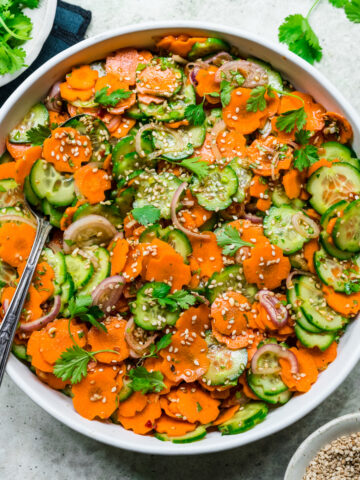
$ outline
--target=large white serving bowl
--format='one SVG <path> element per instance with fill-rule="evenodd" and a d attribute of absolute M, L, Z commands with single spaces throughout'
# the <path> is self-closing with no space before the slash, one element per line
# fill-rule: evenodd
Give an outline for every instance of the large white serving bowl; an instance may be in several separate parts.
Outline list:
<path fill-rule="evenodd" d="M 12 95 L 0 110 L 0 141 L 3 143 L 9 131 L 26 113 L 30 107 L 44 96 L 51 85 L 69 71 L 73 65 L 85 63 L 105 57 L 108 53 L 119 48 L 131 46 L 150 49 L 154 44 L 154 38 L 165 34 L 186 33 L 194 35 L 208 35 L 219 36 L 237 47 L 244 56 L 255 56 L 269 62 L 299 89 L 309 93 L 329 110 L 334 110 L 344 114 L 353 126 L 354 132 L 354 149 L 360 152 L 360 120 L 355 111 L 331 83 L 309 64 L 280 46 L 274 45 L 249 33 L 228 27 L 196 22 L 165 22 L 125 27 L 86 40 L 55 56 L 30 76 Z M 71 400 L 40 382 L 30 370 L 13 356 L 9 360 L 7 372 L 16 384 L 34 401 L 50 414 L 71 428 L 99 441 L 118 447 L 139 452 L 164 455 L 209 453 L 238 447 L 263 438 L 292 424 L 304 416 L 317 406 L 341 384 L 360 358 L 360 322 L 352 322 L 340 342 L 338 357 L 322 375 L 308 393 L 294 398 L 285 405 L 272 411 L 264 422 L 247 432 L 231 436 L 222 436 L 216 432 L 208 434 L 206 438 L 196 443 L 188 444 L 173 444 L 169 442 L 162 442 L 153 437 L 136 435 L 118 425 L 86 420 L 74 411 Z"/>

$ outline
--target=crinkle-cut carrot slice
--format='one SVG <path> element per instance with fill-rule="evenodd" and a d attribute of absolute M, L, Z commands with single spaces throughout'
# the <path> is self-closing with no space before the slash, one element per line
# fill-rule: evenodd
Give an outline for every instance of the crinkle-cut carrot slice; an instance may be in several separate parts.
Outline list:
<path fill-rule="evenodd" d="M 15 161 L 11 161 L 6 163 L 0 164 L 0 180 L 12 178 L 12 179 L 16 179 L 17 173 L 17 165 Z"/>
<path fill-rule="evenodd" d="M 273 202 L 269 199 L 258 199 L 256 203 L 256 208 L 261 211 L 266 212 L 271 207 L 272 203 Z"/>
<path fill-rule="evenodd" d="M 111 181 L 109 176 L 106 171 L 101 169 L 95 168 L 91 165 L 85 165 L 76 170 L 74 176 L 75 182 L 81 194 L 88 200 L 90 204 L 94 204 L 99 203 L 105 200 L 105 192 L 111 188 Z"/>
<path fill-rule="evenodd" d="M 212 332 L 215 338 L 218 342 L 226 345 L 228 349 L 232 350 L 236 350 L 238 349 L 247 347 L 251 343 L 251 339 L 250 335 L 253 335 L 253 331 L 248 328 L 244 330 L 240 334 L 236 335 L 237 334 L 231 335 L 225 335 L 218 331 L 213 321 L 212 322 Z"/>
<path fill-rule="evenodd" d="M 194 204 L 182 210 L 178 213 L 178 217 L 183 225 L 189 229 L 192 230 L 196 229 L 203 225 L 206 221 L 210 219 L 213 213 L 199 205 L 195 197 L 194 198 L 188 189 L 185 196 L 186 200 Z"/>
<path fill-rule="evenodd" d="M 12 158 L 16 159 L 22 157 L 27 150 L 31 148 L 32 148 L 32 146 L 28 144 L 19 144 L 11 143 L 8 136 L 7 136 L 6 141 L 6 147 L 8 151 Z"/>
<path fill-rule="evenodd" d="M 183 331 L 187 330 L 190 332 L 194 332 L 198 335 L 202 336 L 210 327 L 210 311 L 209 307 L 204 304 L 197 307 L 192 307 L 182 313 L 176 323 L 176 327 L 178 331 Z"/>
<path fill-rule="evenodd" d="M 37 266 L 33 278 L 33 284 L 35 288 L 39 294 L 41 298 L 41 303 L 46 302 L 53 295 L 54 291 L 54 283 L 53 283 L 55 276 L 53 268 L 46 262 L 40 262 Z"/>
<path fill-rule="evenodd" d="M 184 285 L 188 285 L 191 279 L 191 273 L 190 266 L 185 264 L 181 256 L 177 254 L 175 255 L 165 255 L 158 258 L 150 258 L 146 270 L 145 279 L 149 281 L 157 281 L 171 284 L 171 292 L 181 289 Z"/>
<path fill-rule="evenodd" d="M 194 152 L 194 157 L 200 157 L 201 160 L 209 164 L 212 164 L 216 162 L 216 158 L 211 146 L 212 142 L 216 142 L 216 138 L 215 140 L 210 133 L 207 133 L 204 142 L 201 147 L 198 147 Z"/>
<path fill-rule="evenodd" d="M 216 420 L 212 422 L 212 426 L 220 425 L 221 424 L 231 419 L 239 409 L 241 405 L 235 405 L 231 407 L 226 409 L 221 410 L 221 411 L 219 415 Z"/>
<path fill-rule="evenodd" d="M 246 139 L 244 135 L 235 130 L 225 130 L 224 132 L 220 132 L 217 137 L 216 140 L 217 145 L 222 157 L 232 159 L 236 156 L 241 157 L 245 156 L 246 152 Z"/>
<path fill-rule="evenodd" d="M 269 190 L 269 187 L 265 178 L 260 175 L 255 175 L 252 179 L 250 185 L 249 192 L 251 196 L 257 198 L 261 198 L 265 195 L 266 195 Z M 238 222 L 237 220 L 233 223 Z"/>
<path fill-rule="evenodd" d="M 156 46 L 160 49 L 167 50 L 175 54 L 179 55 L 186 58 L 195 43 L 202 43 L 206 41 L 208 37 L 192 37 L 185 34 L 181 34 L 176 36 L 171 35 L 167 35 L 157 42 Z"/>
<path fill-rule="evenodd" d="M 360 292 L 353 293 L 349 295 L 339 292 L 335 292 L 333 288 L 329 286 L 323 285 L 322 289 L 324 293 L 327 304 L 333 309 L 337 312 L 347 317 L 355 315 L 360 312 Z"/>
<path fill-rule="evenodd" d="M 289 349 L 296 356 L 299 367 L 299 372 L 296 374 L 291 373 L 291 364 L 285 359 L 280 359 L 281 371 L 280 375 L 283 381 L 291 391 L 307 392 L 316 381 L 318 377 L 318 370 L 315 362 L 311 354 L 307 349 L 293 347 Z"/>
<path fill-rule="evenodd" d="M 128 252 L 126 261 L 122 271 L 123 277 L 124 275 L 125 282 L 132 282 L 137 276 L 141 274 L 143 266 L 144 250 L 145 252 L 144 245 L 140 244 L 130 248 Z"/>
<path fill-rule="evenodd" d="M 303 254 L 308 266 L 310 272 L 315 273 L 314 259 L 314 255 L 316 251 L 318 251 L 320 247 L 319 243 L 316 239 L 312 239 L 304 245 L 303 250 Z"/>
<path fill-rule="evenodd" d="M 111 135 L 116 138 L 122 138 L 126 136 L 133 127 L 135 125 L 136 121 L 132 119 L 121 117 L 121 121 L 119 125 L 117 126 L 115 130 L 111 131 Z"/>
<path fill-rule="evenodd" d="M 180 437 L 190 432 L 194 431 L 198 424 L 193 424 L 189 422 L 173 418 L 165 414 L 163 414 L 156 422 L 156 432 L 166 434 L 172 437 Z"/>
<path fill-rule="evenodd" d="M 31 335 L 27 344 L 27 353 L 31 358 L 31 362 L 32 366 L 44 372 L 50 373 L 53 372 L 53 365 L 46 361 L 43 357 L 40 351 L 41 347 L 41 342 L 43 334 L 43 330 L 39 331 L 34 331 Z"/>
<path fill-rule="evenodd" d="M 107 419 L 113 414 L 117 407 L 117 399 L 118 387 L 116 377 L 118 369 L 105 365 L 99 364 L 88 370 L 88 374 L 79 383 L 72 385 L 73 401 L 73 405 L 76 411 L 82 416 L 92 421 L 94 418 Z"/>
<path fill-rule="evenodd" d="M 67 207 L 60 221 L 60 229 L 64 231 L 72 222 L 73 217 L 75 213 L 81 205 L 82 205 L 87 202 L 86 201 L 85 199 L 82 199 L 77 201 L 77 203 L 73 206 Z"/>
<path fill-rule="evenodd" d="M 182 119 L 184 120 L 169 122 L 164 122 L 164 126 L 167 126 L 165 127 L 176 129 L 182 126 L 188 126 L 189 124 L 188 120 L 186 119 Z"/>
<path fill-rule="evenodd" d="M 147 396 L 143 394 L 139 391 L 134 391 L 126 400 L 119 402 L 118 410 L 118 414 L 124 417 L 133 417 L 144 410 L 148 403 Z"/>
<path fill-rule="evenodd" d="M 25 151 L 22 157 L 16 158 L 16 173 L 15 180 L 21 185 L 23 185 L 26 177 L 30 174 L 30 171 L 35 161 L 41 158 L 42 150 L 42 146 L 33 146 Z"/>
<path fill-rule="evenodd" d="M 315 171 L 324 166 L 329 167 L 330 167 L 335 163 L 339 162 L 341 160 L 335 159 L 328 160 L 324 158 L 319 158 L 321 159 L 311 165 L 308 169 L 307 172 L 307 176 L 310 177 Z"/>
<path fill-rule="evenodd" d="M 239 381 L 243 388 L 243 392 L 246 396 L 247 397 L 254 400 L 259 400 L 259 399 L 252 391 L 248 385 L 246 378 L 246 374 L 244 374 L 240 376 Z"/>
<path fill-rule="evenodd" d="M 125 340 L 125 332 L 127 323 L 126 320 L 120 319 L 116 317 L 108 317 L 104 323 L 108 332 L 105 332 L 95 327 L 91 327 L 88 333 L 88 344 L 92 346 L 92 351 L 107 349 L 113 350 L 119 353 L 104 352 L 96 355 L 97 360 L 103 363 L 111 364 L 118 363 L 128 358 L 129 354 L 128 346 Z"/>
<path fill-rule="evenodd" d="M 214 97 L 207 94 L 212 93 L 220 93 L 220 83 L 215 81 L 215 75 L 218 69 L 218 68 L 214 66 L 210 66 L 206 69 L 200 68 L 196 75 L 196 82 L 197 84 L 195 89 L 197 94 L 201 97 L 206 97 L 207 101 L 214 104 L 219 103 L 219 97 Z"/>
<path fill-rule="evenodd" d="M 272 128 L 271 135 L 275 136 L 279 142 L 286 143 L 288 143 L 295 140 L 295 137 L 296 127 L 289 133 L 286 132 L 282 130 L 278 130 L 277 123 L 279 116 L 276 115 L 271 118 L 271 126 Z"/>
<path fill-rule="evenodd" d="M 206 341 L 194 332 L 189 334 L 184 331 L 178 331 L 172 338 L 172 342 L 170 346 L 160 351 L 159 354 L 163 359 L 162 371 L 165 373 L 166 377 L 175 382 L 182 380 L 188 383 L 196 380 L 206 373 L 210 362 L 207 356 L 208 347 Z"/>
<path fill-rule="evenodd" d="M 306 178 L 305 171 L 301 172 L 297 169 L 293 169 L 285 173 L 282 180 L 286 195 L 291 199 L 294 199 L 299 197 L 302 189 L 306 182 Z"/>
<path fill-rule="evenodd" d="M 200 388 L 197 384 L 193 383 L 185 386 L 181 385 L 175 390 L 174 390 L 167 396 L 171 403 L 172 400 L 177 402 L 176 407 L 182 416 L 182 419 L 190 422 L 191 423 L 199 422 L 203 424 L 206 424 L 211 422 L 217 418 L 219 414 L 219 407 L 220 403 L 218 400 L 214 399 L 206 392 Z"/>
<path fill-rule="evenodd" d="M 166 396 L 161 396 L 159 400 L 160 404 L 160 406 L 164 412 L 167 416 L 175 419 L 179 419 L 181 418 L 181 414 L 180 413 L 176 408 L 175 402 L 170 402 Z M 175 406 L 175 410 L 174 412 L 174 408 Z"/>
<path fill-rule="evenodd" d="M 285 152 L 283 147 L 287 145 L 278 141 L 276 137 L 272 136 L 269 136 L 265 139 L 255 139 L 247 149 L 247 153 L 253 172 L 262 176 L 272 176 L 273 173 L 277 174 L 282 170 L 287 170 L 290 168 L 293 158 L 292 150 L 289 146 Z M 281 153 L 281 158 L 278 157 Z"/>
<path fill-rule="evenodd" d="M 86 90 L 74 89 L 66 82 L 60 84 L 60 91 L 61 97 L 65 100 L 69 102 L 74 102 L 78 100 L 84 102 L 89 100 L 93 97 L 94 93 L 94 89 L 92 88 Z"/>
<path fill-rule="evenodd" d="M 322 130 L 325 124 L 323 116 L 325 110 L 323 106 L 315 102 L 311 96 L 302 92 L 297 91 L 293 91 L 292 94 L 297 96 L 301 98 L 304 102 L 304 103 L 299 99 L 295 97 L 287 95 L 283 95 L 280 100 L 280 104 L 279 106 L 278 113 L 281 114 L 291 110 L 295 110 L 304 107 L 307 117 L 306 124 L 304 128 L 311 131 L 317 131 Z"/>
<path fill-rule="evenodd" d="M 118 238 L 113 241 L 109 247 L 110 254 L 111 258 L 111 276 L 116 275 L 122 272 L 126 263 L 128 255 L 129 249 L 129 244 L 127 240 L 122 238 Z"/>
<path fill-rule="evenodd" d="M 347 119 L 342 115 L 338 113 L 334 112 L 327 112 L 323 114 L 323 118 L 325 121 L 325 127 L 323 133 L 327 141 L 331 140 L 339 142 L 343 144 L 347 143 L 352 140 L 353 135 L 353 131 L 351 125 Z"/>
<path fill-rule="evenodd" d="M 106 58 L 106 72 L 117 75 L 122 81 L 126 81 L 130 85 L 135 85 L 136 75 L 136 70 L 139 64 L 147 64 L 152 58 L 152 54 L 148 51 L 139 51 L 133 48 L 126 48 L 117 51 Z"/>
<path fill-rule="evenodd" d="M 38 369 L 36 369 L 36 374 L 41 381 L 45 383 L 52 388 L 56 390 L 61 390 L 65 388 L 65 386 L 71 383 L 68 381 L 64 381 L 49 372 L 44 372 Z"/>
<path fill-rule="evenodd" d="M 139 102 L 144 104 L 149 105 L 153 103 L 156 104 L 161 104 L 164 102 L 164 98 L 159 97 L 154 95 L 138 94 L 137 98 Z"/>
<path fill-rule="evenodd" d="M 246 331 L 248 327 L 248 315 L 251 309 L 251 306 L 248 300 L 241 294 L 237 292 L 229 291 L 217 297 L 211 306 L 211 315 L 213 318 L 213 324 L 219 332 L 225 335 L 239 335 Z"/>
<path fill-rule="evenodd" d="M 316 347 L 308 350 L 311 354 L 314 361 L 318 370 L 321 371 L 325 370 L 331 362 L 332 363 L 336 358 L 337 356 L 337 344 L 335 340 L 325 351 L 321 351 Z"/>
<path fill-rule="evenodd" d="M 35 227 L 25 223 L 5 222 L 0 227 L 0 258 L 5 262 L 14 267 L 16 267 L 28 258 L 34 241 L 36 232 Z"/>
<path fill-rule="evenodd" d="M 86 90 L 94 87 L 96 81 L 98 77 L 98 71 L 94 70 L 88 65 L 83 65 L 78 67 L 74 67 L 70 73 L 66 77 L 66 81 L 71 88 L 82 90 Z"/>
<path fill-rule="evenodd" d="M 146 396 L 147 401 L 147 405 L 143 410 L 132 417 L 125 417 L 117 414 L 117 420 L 121 423 L 124 428 L 131 430 L 135 433 L 144 435 L 154 429 L 157 420 L 162 414 L 158 398 L 158 395 L 150 394 Z"/>
<path fill-rule="evenodd" d="M 258 328 L 264 332 L 271 332 L 271 335 L 276 336 L 275 333 L 281 336 L 285 336 L 286 337 L 290 335 L 294 335 L 294 330 L 292 325 L 286 324 L 281 327 L 280 328 L 273 323 L 266 309 L 260 302 L 257 306 L 257 316 L 255 320 L 258 326 Z M 276 296 L 279 302 L 286 302 L 286 295 L 277 294 Z M 252 309 L 253 311 L 254 304 Z"/>
<path fill-rule="evenodd" d="M 117 90 L 122 90 L 129 91 L 129 84 L 125 81 L 121 81 L 117 75 L 110 73 L 98 79 L 95 86 L 95 92 L 102 90 L 103 88 L 107 88 L 107 95 Z M 119 115 L 123 113 L 127 109 L 131 107 L 136 102 L 136 97 L 135 93 L 131 93 L 129 97 L 121 100 L 113 107 L 108 106 L 107 109 L 113 114 Z"/>
<path fill-rule="evenodd" d="M 60 125 L 69 119 L 69 115 L 66 113 L 62 113 L 51 111 L 49 111 L 49 122 L 50 126 L 56 125 Z"/>
<path fill-rule="evenodd" d="M 255 283 L 260 288 L 268 288 L 269 290 L 273 290 L 281 285 L 281 282 L 286 279 L 290 272 L 291 267 L 289 259 L 283 255 L 283 251 L 277 246 L 265 242 L 257 245 L 251 249 L 251 256 L 243 261 L 244 274 L 248 283 Z"/>
<path fill-rule="evenodd" d="M 136 83 L 137 91 L 142 94 L 168 97 L 172 96 L 182 83 L 182 77 L 177 71 L 172 68 L 160 68 L 159 62 L 149 62 L 145 68 L 137 72 Z"/>
<path fill-rule="evenodd" d="M 44 159 L 53 164 L 56 169 L 60 172 L 74 172 L 81 167 L 81 164 L 89 161 L 92 154 L 92 145 L 89 137 L 85 135 L 80 135 L 73 127 L 59 127 L 52 131 L 51 137 L 46 139 L 43 146 L 43 155 Z"/>
<path fill-rule="evenodd" d="M 212 232 L 202 232 L 210 238 L 203 239 L 193 238 L 191 239 L 192 251 L 190 258 L 190 267 L 193 272 L 200 271 L 201 277 L 211 277 L 216 272 L 220 272 L 224 266 L 223 261 L 221 248 L 218 245 L 216 235 Z"/>
<path fill-rule="evenodd" d="M 247 220 L 239 219 L 241 220 L 237 220 L 230 222 L 230 226 L 234 227 L 240 234 L 242 240 L 250 243 L 257 244 L 264 242 L 268 243 L 268 239 L 264 235 L 263 226 L 260 224 L 255 224 Z"/>
<path fill-rule="evenodd" d="M 36 288 L 32 284 L 29 289 L 21 316 L 21 323 L 31 322 L 31 321 L 39 319 L 43 316 L 43 312 L 41 308 L 42 298 L 40 294 Z"/>
<path fill-rule="evenodd" d="M 66 319 L 57 319 L 48 324 L 45 328 L 41 330 L 42 334 L 40 340 L 40 352 L 46 362 L 53 364 L 58 360 L 63 352 L 68 348 L 73 346 L 73 342 L 69 334 L 68 325 L 70 320 Z M 87 331 L 87 327 L 83 324 L 78 324 L 71 320 L 70 326 L 70 330 L 76 342 L 80 347 L 84 347 L 86 345 Z"/>

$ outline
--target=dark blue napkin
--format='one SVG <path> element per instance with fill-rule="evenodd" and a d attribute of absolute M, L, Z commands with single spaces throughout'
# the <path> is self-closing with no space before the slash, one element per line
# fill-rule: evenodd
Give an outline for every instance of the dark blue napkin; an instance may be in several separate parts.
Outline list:
<path fill-rule="evenodd" d="M 84 35 L 91 20 L 91 12 L 80 7 L 66 3 L 60 0 L 58 3 L 54 24 L 50 34 L 39 55 L 32 65 L 16 79 L 10 83 L 0 88 L 0 106 L 26 78 L 40 66 L 58 53 L 84 39 Z"/>

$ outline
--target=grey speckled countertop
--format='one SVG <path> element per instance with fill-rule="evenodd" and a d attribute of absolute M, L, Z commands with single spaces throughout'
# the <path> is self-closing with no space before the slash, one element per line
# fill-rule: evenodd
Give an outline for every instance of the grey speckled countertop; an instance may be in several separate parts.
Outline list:
<path fill-rule="evenodd" d="M 86 480 L 150 480 L 191 479 L 282 480 L 287 464 L 296 448 L 312 431 L 333 418 L 360 410 L 360 365 L 356 366 L 348 378 L 329 399 L 295 425 L 261 441 L 232 451 L 196 457 L 177 457 L 169 458 L 135 454 L 108 447 L 74 432 L 51 417 L 29 399 L 6 376 L 0 392 L 0 480 L 7 480 Z M 118 26 L 149 21 L 185 19 L 200 20 L 235 26 L 259 34 L 272 41 L 277 41 L 277 27 L 284 17 L 291 13 L 305 13 L 311 4 L 310 0 L 203 0 L 82 0 L 67 0 L 73 3 L 91 9 L 93 13 L 93 19 L 88 32 L 90 36 Z M 318 67 L 343 93 L 356 108 L 360 109 L 359 83 L 360 49 L 360 25 L 349 24 L 342 11 L 331 8 L 327 1 L 323 0 L 310 19 L 324 47 L 324 58 Z"/>

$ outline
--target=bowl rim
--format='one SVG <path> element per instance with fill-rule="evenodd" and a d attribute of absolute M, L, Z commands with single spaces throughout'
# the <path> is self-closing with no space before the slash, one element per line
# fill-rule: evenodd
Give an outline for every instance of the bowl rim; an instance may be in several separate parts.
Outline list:
<path fill-rule="evenodd" d="M 66 410 L 59 410 L 41 394 L 41 386 L 34 388 L 27 383 L 26 375 L 22 374 L 21 367 L 27 368 L 12 354 L 7 366 L 7 372 L 12 379 L 30 398 L 51 415 L 69 427 L 91 438 L 116 447 L 141 453 L 163 455 L 178 455 L 203 454 L 227 450 L 260 440 L 289 426 L 310 412 L 327 398 L 345 379 L 360 358 L 360 347 L 347 353 L 347 361 L 344 368 L 337 374 L 335 379 L 318 393 L 308 404 L 294 412 L 290 417 L 285 417 L 274 426 L 267 426 L 265 421 L 261 429 L 255 428 L 247 432 L 246 439 L 240 435 L 235 435 L 225 441 L 225 436 L 219 442 L 208 444 L 204 441 L 187 444 L 174 444 L 170 442 L 163 442 L 157 446 L 155 444 L 145 445 L 138 441 L 139 435 L 134 434 L 134 441 L 129 441 L 103 433 L 92 426 L 96 422 L 86 420 L 79 416 L 76 422 L 68 416 Z M 267 49 L 303 70 L 316 80 L 342 106 L 360 131 L 360 119 L 352 106 L 324 75 L 308 63 L 283 47 L 244 30 L 228 26 L 196 21 L 178 21 L 150 22 L 120 27 L 84 40 L 58 54 L 49 60 L 28 77 L 13 93 L 2 106 L 0 110 L 0 124 L 4 119 L 5 115 L 13 108 L 26 90 L 44 74 L 74 54 L 86 48 L 110 39 L 128 34 L 153 31 L 163 29 L 171 29 L 180 31 L 183 29 L 209 31 L 221 35 L 231 35 L 245 41 L 249 41 Z"/>

